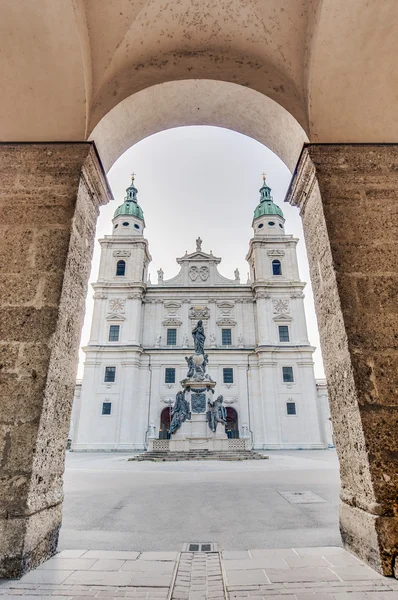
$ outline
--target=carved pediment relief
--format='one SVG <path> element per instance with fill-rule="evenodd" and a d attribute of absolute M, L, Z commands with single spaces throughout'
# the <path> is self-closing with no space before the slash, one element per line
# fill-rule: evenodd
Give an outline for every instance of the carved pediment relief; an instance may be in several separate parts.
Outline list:
<path fill-rule="evenodd" d="M 163 325 L 166 326 L 173 326 L 178 327 L 182 324 L 182 320 L 177 316 L 167 316 L 162 322 Z"/>
<path fill-rule="evenodd" d="M 192 265 L 189 269 L 189 278 L 193 281 L 205 281 L 208 279 L 210 272 L 208 267 L 206 266 L 200 266 Z"/>
<path fill-rule="evenodd" d="M 277 315 L 272 319 L 276 322 L 289 322 L 293 319 L 288 315 L 284 314 L 279 314 L 281 315 Z"/>
<path fill-rule="evenodd" d="M 192 320 L 198 320 L 209 319 L 210 315 L 210 311 L 208 307 L 198 306 L 192 306 L 189 311 L 189 318 Z"/>
<path fill-rule="evenodd" d="M 116 250 L 113 252 L 113 256 L 116 257 L 127 257 L 131 256 L 131 251 L 127 250 Z"/>
<path fill-rule="evenodd" d="M 227 317 L 220 317 L 216 322 L 218 326 L 229 326 L 231 327 L 236 325 L 236 321 L 231 318 Z"/>
<path fill-rule="evenodd" d="M 273 257 L 283 257 L 285 254 L 286 253 L 282 250 L 268 250 L 267 253 L 268 256 Z"/>
<path fill-rule="evenodd" d="M 125 319 L 125 317 L 123 315 L 119 314 L 108 314 L 106 318 L 107 321 L 124 321 Z"/>

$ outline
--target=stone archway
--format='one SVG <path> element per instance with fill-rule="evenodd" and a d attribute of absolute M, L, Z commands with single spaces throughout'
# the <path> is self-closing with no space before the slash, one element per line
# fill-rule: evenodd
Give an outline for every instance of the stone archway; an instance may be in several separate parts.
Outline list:
<path fill-rule="evenodd" d="M 159 439 L 170 439 L 170 434 L 171 412 L 171 407 L 166 407 L 161 411 L 160 418 L 159 435 Z"/>
<path fill-rule="evenodd" d="M 239 439 L 239 430 L 238 415 L 236 411 L 233 407 L 226 407 L 227 415 L 227 423 L 225 429 L 229 439 Z"/>
<path fill-rule="evenodd" d="M 7 291 L 2 307 L 2 343 L 5 358 L 1 445 L 3 456 L 0 496 L 0 573 L 12 577 L 40 563 L 55 550 L 61 520 L 63 455 L 73 392 L 77 349 L 98 205 L 111 198 L 98 155 L 88 138 L 96 139 L 107 166 L 135 139 L 132 131 L 113 130 L 114 146 L 107 155 L 106 140 L 112 139 L 113 114 L 136 107 L 141 137 L 168 127 L 196 122 L 192 114 L 204 112 L 203 122 L 236 129 L 270 146 L 292 170 L 304 141 L 330 144 L 306 146 L 295 172 L 288 200 L 301 207 L 332 407 L 332 414 L 342 478 L 341 528 L 345 544 L 386 575 L 392 575 L 398 550 L 396 440 L 397 432 L 397 321 L 396 317 L 398 145 L 382 145 L 397 140 L 395 61 L 398 39 L 390 23 L 396 22 L 396 2 L 366 3 L 362 10 L 344 0 L 320 1 L 293 0 L 281 8 L 279 0 L 261 3 L 234 1 L 224 3 L 222 28 L 215 3 L 188 2 L 172 3 L 162 12 L 159 0 L 147 6 L 145 0 L 109 3 L 99 12 L 94 1 L 33 3 L 25 0 L 23 12 L 10 3 L 2 7 L 3 40 L 11 50 L 2 56 L 5 78 L 0 111 L 2 199 L 2 269 Z M 276 129 L 266 120 L 275 108 Z M 261 136 L 257 132 L 263 121 L 268 123 Z M 375 209 L 384 217 L 378 221 L 373 218 Z M 158 100 L 164 92 L 163 112 Z M 177 96 L 175 104 L 167 104 L 170 97 Z M 256 113 L 255 106 L 268 106 Z M 114 10 L 122 2 L 124 10 Z"/>

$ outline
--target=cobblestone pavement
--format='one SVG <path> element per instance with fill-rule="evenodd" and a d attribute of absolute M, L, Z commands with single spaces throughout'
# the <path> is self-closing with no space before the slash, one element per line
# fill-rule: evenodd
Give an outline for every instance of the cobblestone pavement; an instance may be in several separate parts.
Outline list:
<path fill-rule="evenodd" d="M 135 598 L 139 600 L 237 600 L 241 599 L 272 600 L 398 600 L 398 580 L 381 576 L 340 547 L 321 548 L 265 549 L 203 553 L 195 552 L 144 552 L 65 550 L 17 581 L 0 581 L 0 600 L 14 599 L 21 596 L 25 600 L 86 600 L 90 598 L 117 600 L 121 598 Z"/>

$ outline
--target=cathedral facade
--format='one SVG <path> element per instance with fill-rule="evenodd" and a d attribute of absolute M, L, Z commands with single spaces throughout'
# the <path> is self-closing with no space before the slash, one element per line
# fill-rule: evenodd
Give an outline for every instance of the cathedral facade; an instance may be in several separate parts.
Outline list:
<path fill-rule="evenodd" d="M 187 360 L 193 349 L 192 329 L 202 320 L 206 337 L 205 350 L 208 356 L 208 370 L 223 398 L 227 416 L 226 432 L 229 439 L 244 439 L 246 446 L 256 449 L 299 449 L 322 448 L 333 445 L 326 385 L 315 381 L 313 366 L 314 347 L 309 344 L 303 301 L 304 283 L 300 281 L 296 253 L 297 239 L 284 232 L 285 221 L 281 208 L 273 202 L 270 189 L 264 179 L 252 224 L 254 232 L 246 258 L 250 268 L 249 279 L 242 283 L 237 269 L 232 280 L 222 276 L 217 269 L 222 259 L 202 249 L 202 240 L 197 238 L 195 250 L 176 259 L 181 271 L 173 279 L 165 280 L 163 271 L 159 269 L 157 285 L 148 281 L 148 267 L 151 260 L 148 243 L 144 236 L 145 223 L 133 179 L 124 202 L 114 213 L 112 234 L 100 240 L 101 254 L 98 281 L 93 285 L 95 298 L 90 340 L 84 351 L 86 355 L 83 380 L 76 390 L 71 432 L 72 450 L 141 450 L 153 445 L 153 441 L 170 439 L 170 415 L 180 383 L 187 375 Z"/>

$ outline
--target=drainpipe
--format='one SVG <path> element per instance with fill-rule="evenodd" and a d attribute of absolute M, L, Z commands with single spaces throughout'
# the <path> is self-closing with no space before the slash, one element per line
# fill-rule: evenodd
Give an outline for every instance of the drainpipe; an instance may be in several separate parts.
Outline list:
<path fill-rule="evenodd" d="M 249 380 L 249 376 L 250 364 L 249 357 L 257 352 L 253 351 L 247 355 L 247 369 L 246 374 L 247 392 L 248 414 L 249 426 L 249 430 L 251 438 L 251 445 L 253 448 L 254 438 L 253 433 L 251 427 L 251 422 L 250 401 Z"/>
<path fill-rule="evenodd" d="M 146 450 L 148 447 L 148 439 L 150 423 L 150 415 L 151 403 L 152 381 L 151 356 L 151 355 L 144 350 L 141 352 L 147 355 L 149 360 L 148 365 L 148 369 L 150 373 L 149 390 L 148 414 L 147 419 L 147 429 L 145 433 L 145 439 L 144 443 Z"/>

